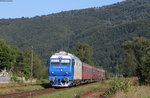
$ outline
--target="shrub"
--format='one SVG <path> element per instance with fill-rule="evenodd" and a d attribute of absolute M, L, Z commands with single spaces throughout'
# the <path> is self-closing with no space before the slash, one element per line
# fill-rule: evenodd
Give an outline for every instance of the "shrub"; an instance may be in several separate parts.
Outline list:
<path fill-rule="evenodd" d="M 12 76 L 11 79 L 11 80 L 15 82 L 18 81 L 17 77 L 16 76 Z"/>
<path fill-rule="evenodd" d="M 116 93 L 116 92 L 120 90 L 125 92 L 129 92 L 128 91 L 131 86 L 131 85 L 130 81 L 129 81 L 115 80 L 112 84 L 112 85 L 104 94 L 104 96 L 108 97 L 109 96 Z"/>

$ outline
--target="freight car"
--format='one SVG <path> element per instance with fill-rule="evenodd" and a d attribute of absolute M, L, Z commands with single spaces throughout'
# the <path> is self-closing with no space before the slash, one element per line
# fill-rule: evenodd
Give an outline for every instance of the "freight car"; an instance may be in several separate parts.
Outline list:
<path fill-rule="evenodd" d="M 103 80 L 105 77 L 105 71 L 89 65 L 85 63 L 81 62 L 81 60 L 77 57 L 75 55 L 62 51 L 58 52 L 60 53 L 56 53 L 50 57 L 49 61 L 48 74 L 48 78 L 50 82 L 51 86 L 58 87 L 67 87 L 71 86 L 78 85 L 85 83 L 93 82 Z"/>

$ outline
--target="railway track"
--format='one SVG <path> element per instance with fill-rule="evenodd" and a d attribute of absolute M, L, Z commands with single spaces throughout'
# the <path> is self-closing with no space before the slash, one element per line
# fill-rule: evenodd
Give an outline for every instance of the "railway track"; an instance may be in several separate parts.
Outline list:
<path fill-rule="evenodd" d="M 66 88 L 58 89 L 52 88 L 49 88 L 45 89 L 37 90 L 27 91 L 19 92 L 15 93 L 5 94 L 0 95 L 0 98 L 30 98 L 40 95 L 52 93 L 58 91 L 65 89 Z"/>

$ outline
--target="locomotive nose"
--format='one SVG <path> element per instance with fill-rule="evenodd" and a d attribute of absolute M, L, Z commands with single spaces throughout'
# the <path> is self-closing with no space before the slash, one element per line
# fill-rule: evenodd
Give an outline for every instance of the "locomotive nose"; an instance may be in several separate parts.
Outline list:
<path fill-rule="evenodd" d="M 71 71 L 66 69 L 59 68 L 55 70 L 54 70 L 51 72 L 49 73 L 53 76 L 66 76 L 70 75 Z"/>

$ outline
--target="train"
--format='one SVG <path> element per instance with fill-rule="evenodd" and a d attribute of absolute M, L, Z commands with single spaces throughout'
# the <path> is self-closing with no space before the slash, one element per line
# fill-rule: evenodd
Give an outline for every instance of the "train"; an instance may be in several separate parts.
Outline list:
<path fill-rule="evenodd" d="M 105 78 L 105 71 L 103 70 L 90 65 L 83 62 L 77 57 L 74 55 L 70 53 L 68 53 L 64 51 L 60 51 L 60 52 L 54 54 L 49 58 L 48 71 L 48 80 L 50 81 L 50 85 L 54 87 L 67 87 L 80 85 L 85 83 L 89 83 L 98 81 L 106 79 Z"/>

